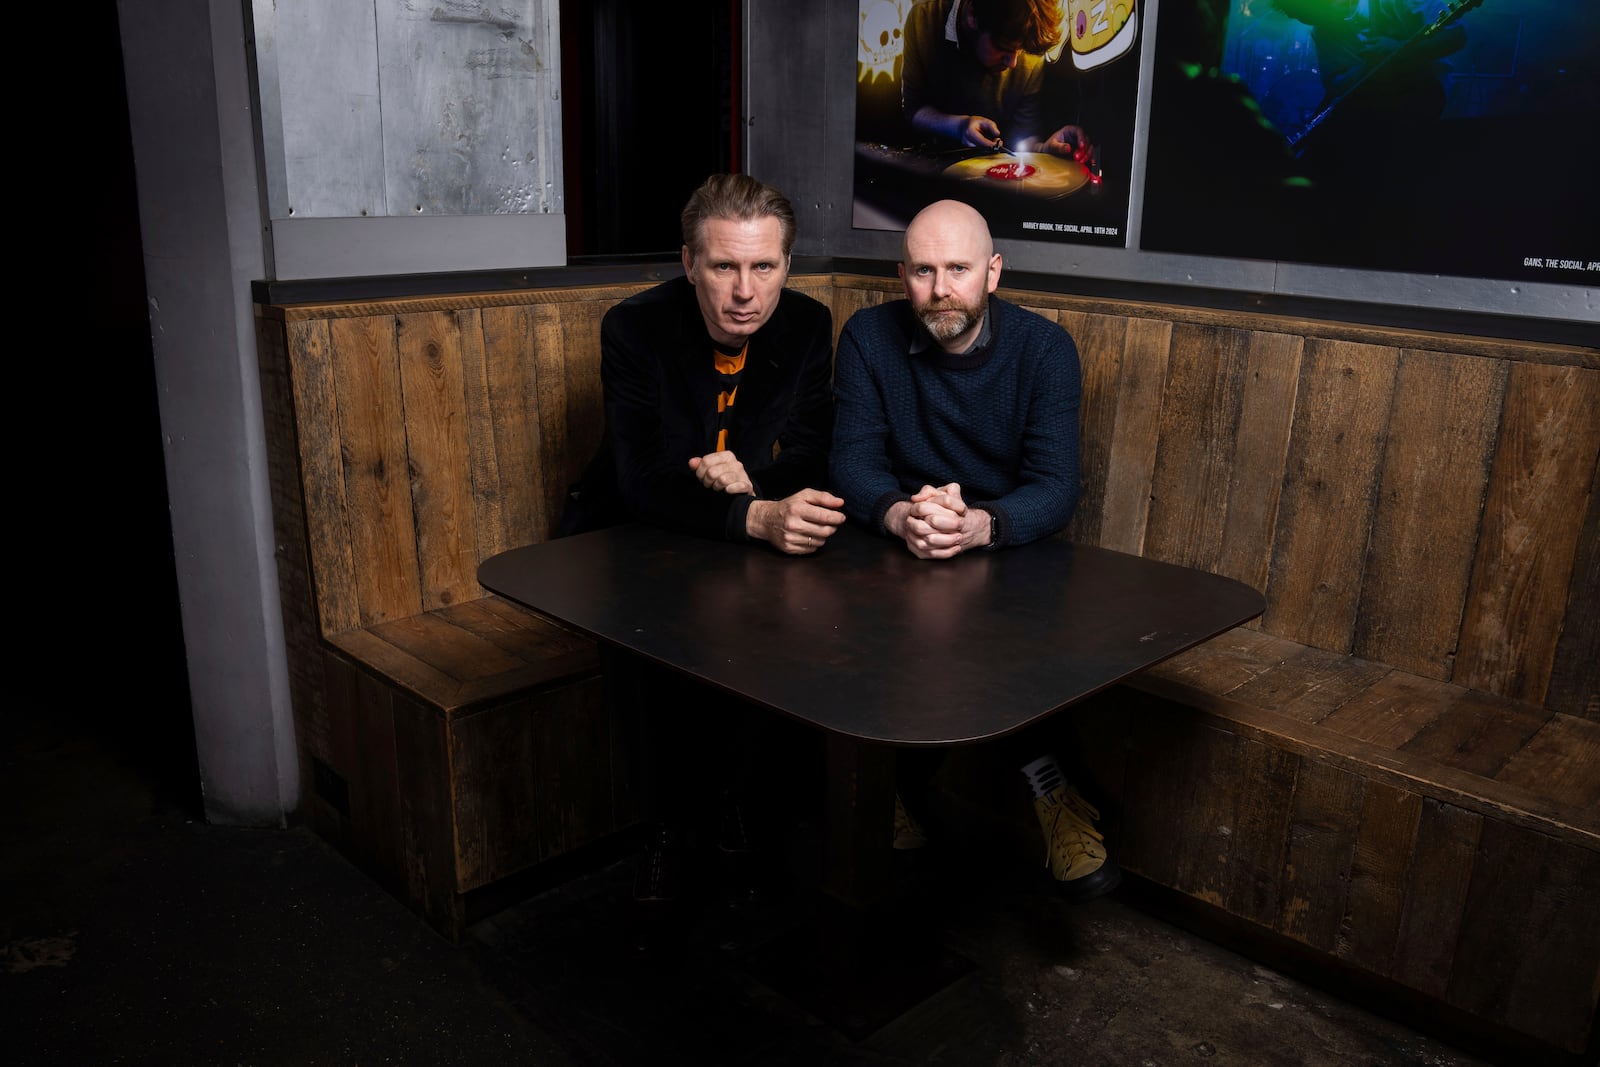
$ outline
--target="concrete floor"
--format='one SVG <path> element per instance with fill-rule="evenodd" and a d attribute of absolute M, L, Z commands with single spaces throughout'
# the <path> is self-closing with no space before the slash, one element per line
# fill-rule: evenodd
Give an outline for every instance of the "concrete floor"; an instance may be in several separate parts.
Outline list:
<path fill-rule="evenodd" d="M 792 935 L 818 916 L 801 886 L 754 903 L 711 899 L 684 923 L 678 951 L 651 958 L 631 952 L 625 906 L 632 877 L 627 859 L 600 860 L 555 887 L 475 925 L 462 945 L 452 947 L 306 830 L 243 830 L 211 826 L 198 819 L 181 772 L 115 742 L 114 732 L 23 715 L 0 760 L 0 961 L 0 1000 L 9 1019 L 6 1060 L 18 1064 L 803 1064 L 1108 1065 L 1223 1064 L 1471 1067 L 1489 1062 L 1312 988 L 1157 919 L 1118 894 L 1077 908 L 1060 902 L 1033 868 L 955 846 L 919 853 L 903 873 L 905 897 L 896 916 L 911 939 L 898 948 L 872 945 L 855 970 L 821 991 L 794 984 L 796 960 L 779 952 L 818 944 Z M 898 963 L 944 987 L 880 1025 L 859 1010 L 908 984 L 882 969 Z"/>

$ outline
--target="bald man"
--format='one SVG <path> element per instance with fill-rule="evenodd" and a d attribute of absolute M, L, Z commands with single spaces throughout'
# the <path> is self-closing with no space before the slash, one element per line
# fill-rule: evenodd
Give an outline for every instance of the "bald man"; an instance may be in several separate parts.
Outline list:
<path fill-rule="evenodd" d="M 966 203 L 945 199 L 920 211 L 905 232 L 900 274 L 906 298 L 856 312 L 842 330 L 835 359 L 835 423 L 830 462 L 831 483 L 850 519 L 905 544 L 911 554 L 924 560 L 948 560 L 967 552 L 1000 550 L 1055 534 L 1067 527 L 1079 496 L 1078 414 L 1082 379 L 1075 342 L 1060 325 L 994 296 L 1003 266 L 984 218 Z M 1052 756 L 1022 766 L 1033 790 L 1051 872 L 1070 900 L 1085 900 L 1109 892 L 1121 878 L 1093 824 L 1099 813 L 1070 787 Z M 932 777 L 933 764 L 908 752 L 900 761 L 900 789 L 913 808 L 897 797 L 897 847 L 917 847 L 926 840 L 915 813 L 916 792 Z"/>
<path fill-rule="evenodd" d="M 907 227 L 899 273 L 907 298 L 857 312 L 845 326 L 838 345 L 835 372 L 835 424 L 830 469 L 833 490 L 844 498 L 846 516 L 904 542 L 915 556 L 932 559 L 1026 543 L 1062 530 L 1071 519 L 1079 494 L 1078 415 L 1081 370 L 1072 338 L 1057 324 L 994 296 L 1003 266 L 982 215 L 965 203 L 946 199 L 923 209 Z"/>

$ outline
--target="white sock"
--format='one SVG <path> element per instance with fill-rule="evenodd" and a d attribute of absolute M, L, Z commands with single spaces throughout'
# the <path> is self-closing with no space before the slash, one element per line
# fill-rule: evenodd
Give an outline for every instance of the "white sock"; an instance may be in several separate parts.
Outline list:
<path fill-rule="evenodd" d="M 1053 755 L 1047 755 L 1033 761 L 1021 768 L 1022 772 L 1028 779 L 1035 797 L 1046 797 L 1058 786 L 1066 781 Z"/>

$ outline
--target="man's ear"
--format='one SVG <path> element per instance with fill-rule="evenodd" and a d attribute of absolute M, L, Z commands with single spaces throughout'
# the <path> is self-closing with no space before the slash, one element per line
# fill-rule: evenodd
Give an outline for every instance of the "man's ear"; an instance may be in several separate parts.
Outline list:
<path fill-rule="evenodd" d="M 1002 258 L 1000 253 L 994 253 L 989 260 L 987 276 L 987 293 L 993 293 L 997 288 L 1002 269 Z"/>
<path fill-rule="evenodd" d="M 899 279 L 904 283 L 905 275 L 904 261 L 897 263 L 897 271 Z"/>
<path fill-rule="evenodd" d="M 694 284 L 693 269 L 693 255 L 688 245 L 683 245 L 681 255 L 683 268 L 686 276 L 692 285 Z"/>

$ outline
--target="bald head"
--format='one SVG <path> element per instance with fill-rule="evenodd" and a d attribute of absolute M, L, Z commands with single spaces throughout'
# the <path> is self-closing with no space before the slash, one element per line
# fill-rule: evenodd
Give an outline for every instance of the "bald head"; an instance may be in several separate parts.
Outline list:
<path fill-rule="evenodd" d="M 926 246 L 931 240 L 946 245 L 957 243 L 969 243 L 974 256 L 986 261 L 993 253 L 993 242 L 986 221 L 978 211 L 964 202 L 953 200 L 942 200 L 926 206 L 912 220 L 905 231 L 904 254 L 907 263 L 916 258 L 913 250 Z"/>

